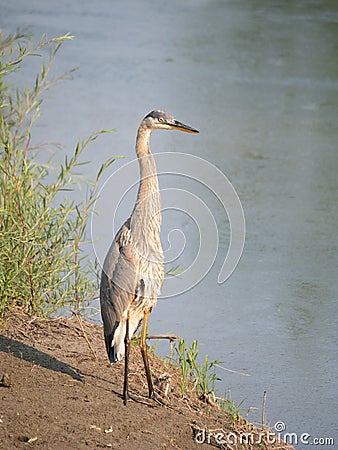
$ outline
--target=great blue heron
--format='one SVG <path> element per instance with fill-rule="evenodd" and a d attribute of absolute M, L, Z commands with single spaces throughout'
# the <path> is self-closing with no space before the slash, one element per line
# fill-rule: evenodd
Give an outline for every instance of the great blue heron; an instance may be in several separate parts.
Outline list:
<path fill-rule="evenodd" d="M 128 369 L 130 346 L 130 339 L 139 326 L 143 321 L 140 343 L 149 392 L 149 398 L 154 398 L 154 391 L 151 378 L 147 353 L 146 338 L 148 317 L 159 296 L 164 277 L 163 252 L 160 240 L 161 216 L 160 197 L 156 166 L 155 161 L 150 149 L 150 137 L 153 130 L 164 129 L 180 130 L 191 133 L 198 133 L 197 130 L 176 120 L 170 114 L 156 110 L 146 115 L 139 126 L 136 142 L 136 153 L 139 161 L 140 173 L 140 183 L 136 203 L 131 215 L 118 231 L 106 256 L 101 276 L 100 295 L 101 312 L 103 323 L 106 348 L 110 362 L 120 361 L 125 356 L 123 397 L 125 405 L 129 397 L 128 386 Z"/>

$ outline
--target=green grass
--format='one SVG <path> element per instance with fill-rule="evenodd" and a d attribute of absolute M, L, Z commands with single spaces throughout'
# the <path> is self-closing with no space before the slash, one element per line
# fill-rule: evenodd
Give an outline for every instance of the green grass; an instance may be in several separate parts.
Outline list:
<path fill-rule="evenodd" d="M 104 162 L 93 180 L 84 179 L 78 172 L 83 162 L 83 155 L 92 142 L 100 135 L 108 131 L 102 130 L 90 134 L 88 138 L 79 140 L 77 146 L 60 165 L 53 165 L 53 156 L 46 165 L 40 162 L 39 153 L 45 147 L 37 148 L 31 145 L 31 136 L 34 130 L 34 126 L 40 115 L 44 93 L 58 82 L 69 77 L 72 71 L 55 78 L 51 78 L 51 70 L 57 54 L 63 42 L 73 38 L 70 34 L 48 40 L 43 36 L 37 44 L 33 43 L 31 37 L 21 33 L 5 36 L 0 31 L 0 241 L 0 315 L 13 308 L 39 315 L 47 315 L 61 308 L 66 307 L 80 313 L 85 304 L 93 298 L 97 289 L 97 280 L 85 246 L 89 243 L 86 234 L 87 225 L 97 193 L 98 182 L 106 168 L 113 162 L 114 158 Z M 29 88 L 20 89 L 13 86 L 12 73 L 22 69 L 26 58 L 35 58 L 39 55 L 41 59 L 40 70 Z M 85 198 L 77 202 L 71 199 L 69 192 L 80 187 L 86 194 Z M 46 50 L 50 50 L 46 59 L 40 55 L 46 54 Z"/>
<path fill-rule="evenodd" d="M 233 419 L 235 421 L 243 414 L 249 412 L 242 408 L 244 401 L 244 400 L 237 404 L 232 400 L 230 396 L 223 395 L 225 396 L 221 398 L 219 397 L 216 398 L 217 402 L 221 409 L 227 412 Z"/>
<path fill-rule="evenodd" d="M 201 363 L 197 362 L 198 353 L 199 351 L 197 347 L 197 339 L 194 340 L 191 346 L 187 345 L 184 339 L 180 338 L 176 349 L 178 356 L 178 361 L 181 371 L 181 381 L 182 395 L 185 395 L 189 379 L 193 381 L 197 394 L 202 398 L 206 397 L 209 393 L 214 393 L 215 389 L 215 382 L 221 379 L 216 375 L 215 366 L 220 362 L 216 360 L 209 362 L 208 354 L 205 356 L 205 360 Z"/>
<path fill-rule="evenodd" d="M 215 394 L 215 385 L 216 381 L 221 381 L 216 372 L 216 366 L 221 362 L 218 360 L 209 361 L 208 355 L 205 356 L 204 361 L 198 364 L 198 354 L 199 352 L 196 339 L 195 338 L 191 346 L 187 345 L 184 339 L 180 338 L 178 343 L 175 346 L 177 357 L 176 361 L 180 368 L 181 374 L 181 387 L 182 395 L 185 396 L 189 387 L 192 383 L 200 400 L 207 402 L 211 402 L 218 405 L 221 409 L 225 411 L 236 421 L 245 411 L 242 407 L 244 401 L 237 404 L 230 397 L 217 397 Z"/>

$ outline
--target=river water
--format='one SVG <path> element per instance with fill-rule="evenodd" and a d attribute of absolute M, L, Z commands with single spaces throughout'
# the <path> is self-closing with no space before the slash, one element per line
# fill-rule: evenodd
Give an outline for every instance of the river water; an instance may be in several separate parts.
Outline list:
<path fill-rule="evenodd" d="M 95 130 L 115 127 L 118 132 L 98 139 L 90 149 L 91 173 L 111 154 L 124 155 L 126 160 L 119 160 L 110 168 L 112 173 L 133 159 L 136 129 L 142 117 L 153 108 L 165 109 L 200 131 L 199 135 L 158 132 L 152 138 L 152 150 L 158 153 L 160 172 L 165 173 L 167 164 L 179 165 L 182 175 L 160 175 L 161 189 L 169 189 L 168 209 L 163 214 L 163 243 L 173 261 L 185 269 L 195 262 L 202 263 L 210 256 L 198 233 L 206 229 L 210 252 L 218 251 L 208 263 L 209 272 L 191 289 L 181 288 L 182 294 L 161 299 L 151 315 L 150 332 L 175 332 L 190 342 L 197 337 L 201 356 L 207 353 L 210 359 L 220 359 L 223 366 L 246 375 L 219 370 L 218 394 L 228 393 L 237 404 L 244 399 L 243 408 L 255 407 L 248 416 L 253 421 L 260 422 L 263 391 L 267 390 L 266 420 L 270 425 L 283 420 L 288 433 L 307 433 L 314 437 L 337 437 L 337 271 L 338 125 L 338 4 L 332 1 L 194 0 L 164 2 L 140 1 L 46 1 L 0 0 L 0 26 L 11 32 L 21 26 L 29 26 L 37 40 L 43 32 L 50 38 L 69 32 L 77 37 L 63 46 L 55 64 L 55 74 L 80 65 L 72 81 L 63 83 L 48 93 L 33 138 L 36 142 L 44 140 L 61 142 L 67 148 L 73 148 L 77 140 Z M 206 162 L 194 179 L 188 175 L 189 160 L 185 166 L 179 152 L 194 155 L 218 168 L 231 182 L 241 201 L 245 215 L 246 233 L 244 250 L 237 268 L 224 284 L 217 281 L 229 244 L 231 214 L 225 212 L 219 198 L 208 187 L 213 174 Z M 94 237 L 100 237 L 96 250 L 101 259 L 112 236 L 112 212 L 119 197 L 114 195 L 117 179 L 113 176 L 106 186 L 94 225 Z M 136 191 L 134 186 L 125 196 L 116 218 L 117 226 L 130 214 Z M 28 62 L 26 71 L 17 76 L 18 82 L 30 85 L 35 66 Z M 130 188 L 137 180 L 137 171 L 126 174 Z M 189 209 L 207 211 L 194 222 Z M 183 193 L 181 211 L 169 202 L 181 199 L 178 189 Z M 166 281 L 169 292 L 175 284 L 175 278 Z M 161 159 L 164 152 L 170 152 L 170 161 Z M 185 273 L 176 282 L 184 285 Z M 166 353 L 167 347 L 160 345 L 160 351 Z M 212 240 L 218 231 L 219 242 Z"/>

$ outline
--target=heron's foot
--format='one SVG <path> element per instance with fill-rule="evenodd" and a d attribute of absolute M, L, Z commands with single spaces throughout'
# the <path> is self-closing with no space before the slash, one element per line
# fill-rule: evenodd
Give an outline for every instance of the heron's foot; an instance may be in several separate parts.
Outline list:
<path fill-rule="evenodd" d="M 154 389 L 150 394 L 149 392 L 149 398 L 153 400 L 153 401 L 159 405 L 163 406 L 167 406 L 167 405 L 162 399 L 159 394 L 155 393 Z"/>

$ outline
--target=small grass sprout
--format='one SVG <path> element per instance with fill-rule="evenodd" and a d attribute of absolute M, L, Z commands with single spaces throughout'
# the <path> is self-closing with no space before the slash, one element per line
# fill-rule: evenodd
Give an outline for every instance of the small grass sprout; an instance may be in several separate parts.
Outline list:
<path fill-rule="evenodd" d="M 198 352 L 197 341 L 195 338 L 191 346 L 186 345 L 184 338 L 180 338 L 176 349 L 178 356 L 178 361 L 181 371 L 181 383 L 182 395 L 185 396 L 189 380 L 193 382 L 197 393 L 202 398 L 206 398 L 207 395 L 215 392 L 215 382 L 220 379 L 216 373 L 215 366 L 219 363 L 218 359 L 210 362 L 207 354 L 203 363 L 197 363 Z"/>

